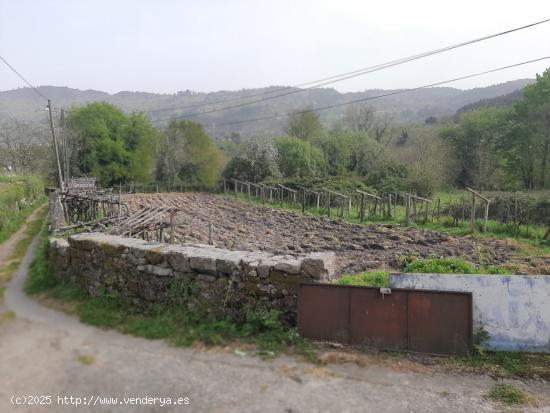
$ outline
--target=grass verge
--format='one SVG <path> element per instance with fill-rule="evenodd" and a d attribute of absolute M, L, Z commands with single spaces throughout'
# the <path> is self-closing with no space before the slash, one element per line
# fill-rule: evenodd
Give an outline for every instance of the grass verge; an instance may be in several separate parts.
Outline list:
<path fill-rule="evenodd" d="M 3 293 L 5 289 L 5 285 L 8 283 L 12 276 L 19 266 L 25 254 L 28 247 L 36 235 L 39 233 L 45 219 L 44 219 L 47 213 L 47 208 L 42 208 L 34 219 L 28 223 L 22 238 L 17 243 L 12 253 L 0 267 L 0 302 L 2 301 Z"/>
<path fill-rule="evenodd" d="M 550 354 L 534 353 L 504 352 L 480 351 L 470 356 L 450 358 L 445 361 L 445 364 L 452 369 L 457 369 L 461 371 L 482 374 L 488 374 L 495 377 L 509 378 L 513 377 L 550 380 Z"/>

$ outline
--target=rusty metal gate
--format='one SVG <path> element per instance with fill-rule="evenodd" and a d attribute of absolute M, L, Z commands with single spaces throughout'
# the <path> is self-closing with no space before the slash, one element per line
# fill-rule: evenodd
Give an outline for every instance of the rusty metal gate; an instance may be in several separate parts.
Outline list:
<path fill-rule="evenodd" d="M 384 349 L 443 354 L 463 355 L 472 352 L 472 293 L 441 291 L 402 289 L 392 289 L 390 294 L 382 294 L 380 288 L 323 284 L 300 284 L 298 298 L 298 329 L 303 336 L 311 339 L 329 341 Z"/>

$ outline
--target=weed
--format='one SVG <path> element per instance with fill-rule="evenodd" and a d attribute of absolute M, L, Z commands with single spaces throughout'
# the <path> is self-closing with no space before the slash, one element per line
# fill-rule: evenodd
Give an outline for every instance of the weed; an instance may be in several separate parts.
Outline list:
<path fill-rule="evenodd" d="M 389 278 L 389 273 L 385 271 L 372 271 L 364 273 L 349 275 L 344 275 L 340 278 L 334 281 L 336 284 L 343 285 L 357 285 L 362 286 L 385 287 L 390 287 Z"/>
<path fill-rule="evenodd" d="M 78 361 L 82 363 L 84 365 L 90 365 L 94 363 L 95 361 L 95 356 L 88 354 L 83 354 L 78 357 Z"/>
<path fill-rule="evenodd" d="M 550 380 L 550 354 L 538 354 L 498 351 L 499 352 L 483 350 L 467 357 L 452 358 L 448 360 L 450 365 L 461 369 L 484 374 L 489 374 L 499 377 L 538 377 L 546 380 Z"/>
<path fill-rule="evenodd" d="M 523 390 L 506 383 L 499 383 L 493 387 L 487 396 L 491 399 L 508 405 L 521 405 L 526 403 L 529 399 L 529 395 Z"/>
<path fill-rule="evenodd" d="M 6 322 L 11 321 L 15 319 L 16 315 L 13 311 L 6 311 L 8 312 L 4 312 L 0 313 L 0 324 L 3 324 L 1 323 Z"/>
<path fill-rule="evenodd" d="M 496 266 L 483 266 L 476 267 L 472 264 L 460 258 L 430 258 L 426 259 L 416 259 L 405 266 L 404 272 L 415 273 L 436 273 L 459 274 L 510 274 L 509 270 Z"/>

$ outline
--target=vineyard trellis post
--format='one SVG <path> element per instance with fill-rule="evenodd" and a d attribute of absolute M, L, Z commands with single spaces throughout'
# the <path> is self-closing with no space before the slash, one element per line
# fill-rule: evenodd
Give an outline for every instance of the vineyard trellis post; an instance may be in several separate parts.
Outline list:
<path fill-rule="evenodd" d="M 379 201 L 381 202 L 381 198 L 377 195 L 364 191 L 356 189 L 356 192 L 360 194 L 361 195 L 360 208 L 360 222 L 364 222 L 365 208 L 365 196 L 373 198 L 376 202 Z M 376 215 L 376 206 L 377 204 L 375 203 L 374 210 L 374 215 Z M 382 204 L 381 203 L 381 208 L 382 208 Z"/>
<path fill-rule="evenodd" d="M 473 233 L 475 230 L 475 212 L 476 198 L 479 198 L 485 202 L 484 217 L 483 232 L 487 232 L 488 220 L 490 200 L 482 195 L 478 192 L 471 188 L 467 187 L 466 186 L 466 190 L 472 194 L 472 200 L 471 223 L 471 229 Z M 517 209 L 517 203 L 516 206 Z"/>
<path fill-rule="evenodd" d="M 328 200 L 327 204 L 328 208 L 328 216 L 330 217 L 331 214 L 330 209 L 330 195 L 331 193 L 336 196 L 346 201 L 347 205 L 348 215 L 348 217 L 350 212 L 351 206 L 351 202 L 350 204 L 351 197 L 335 191 L 325 188 L 320 188 L 324 191 L 327 192 L 328 196 Z M 343 217 L 344 206 L 341 202 L 340 216 Z"/>

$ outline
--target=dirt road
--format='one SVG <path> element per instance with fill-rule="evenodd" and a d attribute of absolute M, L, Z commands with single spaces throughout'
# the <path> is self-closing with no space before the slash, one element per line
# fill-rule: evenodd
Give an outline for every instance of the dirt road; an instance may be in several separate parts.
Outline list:
<path fill-rule="evenodd" d="M 503 411 L 500 407 L 482 397 L 495 382 L 491 377 L 434 373 L 430 371 L 411 371 L 397 361 L 392 365 L 377 363 L 361 367 L 355 364 L 329 364 L 321 367 L 298 361 L 292 357 L 282 356 L 270 361 L 264 361 L 252 356 L 242 356 L 221 349 L 208 351 L 192 348 L 173 348 L 161 341 L 151 341 L 82 325 L 76 318 L 44 307 L 21 292 L 37 243 L 36 239 L 29 249 L 21 266 L 7 289 L 5 298 L 7 307 L 16 313 L 16 318 L 0 322 L 0 412 L 240 412 L 360 412 L 377 411 L 400 412 L 486 412 Z M 151 397 L 190 398 L 187 405 L 127 405 L 122 397 Z M 35 406 L 10 404 L 11 396 L 52 396 L 50 405 Z M 70 396 L 79 397 L 81 403 L 98 403 L 94 406 L 68 404 Z M 528 390 L 539 393 L 550 392 L 541 385 L 530 384 Z M 97 398 L 117 398 L 116 405 L 100 405 L 106 400 Z M 550 408 L 538 406 L 531 411 L 548 412 Z M 58 405 L 59 397 L 67 397 L 65 406 Z"/>

